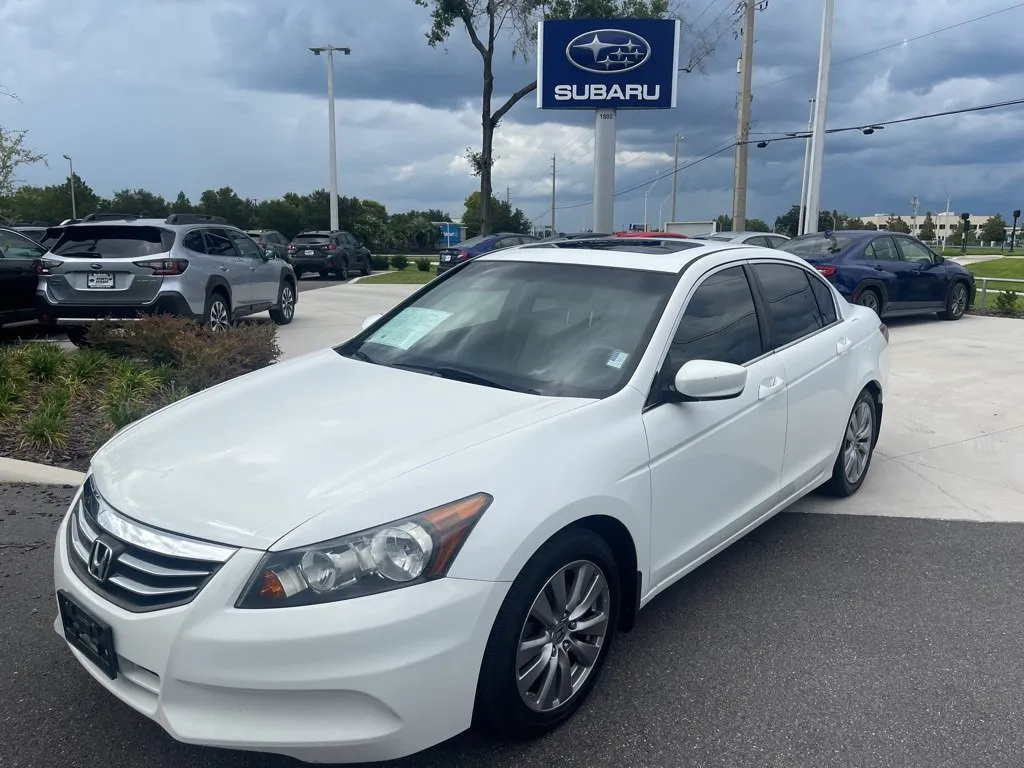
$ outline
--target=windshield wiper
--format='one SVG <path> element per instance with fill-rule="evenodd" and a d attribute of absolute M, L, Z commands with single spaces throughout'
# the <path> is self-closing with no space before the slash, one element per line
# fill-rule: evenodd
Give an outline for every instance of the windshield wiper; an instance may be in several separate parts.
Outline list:
<path fill-rule="evenodd" d="M 353 359 L 373 364 L 378 364 L 376 360 L 375 360 L 359 349 L 355 349 L 341 354 L 344 356 Z"/>
<path fill-rule="evenodd" d="M 533 389 L 526 389 L 512 386 L 478 374 L 455 367 L 445 366 L 431 366 L 393 363 L 393 367 L 432 375 L 447 379 L 485 386 L 502 390 L 520 392 L 530 394 L 541 394 Z"/>

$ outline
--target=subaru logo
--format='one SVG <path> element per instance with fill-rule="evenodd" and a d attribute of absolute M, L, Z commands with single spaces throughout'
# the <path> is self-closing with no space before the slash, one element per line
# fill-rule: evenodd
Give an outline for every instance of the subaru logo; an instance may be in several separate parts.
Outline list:
<path fill-rule="evenodd" d="M 98 263 L 94 263 L 89 266 L 93 269 L 96 270 L 102 269 L 102 265 Z"/>
<path fill-rule="evenodd" d="M 590 73 L 622 73 L 634 70 L 646 63 L 651 54 L 651 47 L 644 38 L 634 33 L 622 30 L 610 29 L 601 29 L 582 34 L 571 40 L 566 49 L 566 57 L 577 68 Z"/>
<path fill-rule="evenodd" d="M 103 582 L 108 578 L 113 558 L 113 551 L 110 545 L 98 538 L 94 542 L 91 549 L 88 564 L 89 573 L 99 582 Z"/>

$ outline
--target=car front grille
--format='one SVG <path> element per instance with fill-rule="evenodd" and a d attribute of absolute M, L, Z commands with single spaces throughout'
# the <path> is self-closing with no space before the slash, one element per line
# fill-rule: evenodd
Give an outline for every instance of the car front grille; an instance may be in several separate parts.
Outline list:
<path fill-rule="evenodd" d="M 182 605 L 191 601 L 237 549 L 184 537 L 143 525 L 118 513 L 98 493 L 91 477 L 86 480 L 79 498 L 71 512 L 67 528 L 69 560 L 74 571 L 91 589 L 119 607 L 132 612 L 147 612 Z"/>

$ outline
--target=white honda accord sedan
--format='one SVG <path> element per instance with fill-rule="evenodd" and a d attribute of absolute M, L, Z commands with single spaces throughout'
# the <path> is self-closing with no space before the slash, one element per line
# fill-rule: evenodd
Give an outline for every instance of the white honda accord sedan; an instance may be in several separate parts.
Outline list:
<path fill-rule="evenodd" d="M 889 362 L 887 329 L 870 309 L 850 305 L 804 261 L 767 248 L 692 240 L 662 243 L 599 240 L 491 253 L 449 271 L 339 346 L 256 372 L 191 397 L 129 426 L 100 449 L 58 533 L 54 566 L 59 632 L 78 661 L 110 692 L 184 742 L 286 754 L 307 761 L 355 762 L 395 758 L 427 748 L 475 725 L 500 735 L 536 735 L 565 721 L 592 692 L 617 632 L 631 628 L 640 609 L 691 570 L 819 485 L 838 497 L 854 494 L 866 479 L 882 416 Z"/>

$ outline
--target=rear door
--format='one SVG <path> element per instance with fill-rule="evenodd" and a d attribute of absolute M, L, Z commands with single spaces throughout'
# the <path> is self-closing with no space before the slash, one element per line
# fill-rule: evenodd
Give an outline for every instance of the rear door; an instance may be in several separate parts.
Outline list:
<path fill-rule="evenodd" d="M 30 318 L 33 313 L 35 293 L 38 279 L 34 267 L 34 260 L 41 257 L 45 253 L 44 249 L 29 238 L 6 230 L 0 230 L 0 323 L 6 321 L 10 322 Z"/>
<path fill-rule="evenodd" d="M 216 272 L 227 280 L 231 289 L 232 309 L 249 305 L 252 301 L 252 275 L 248 261 L 241 258 L 227 230 L 218 228 L 203 229 L 207 252 L 215 265 Z"/>
<path fill-rule="evenodd" d="M 768 318 L 772 350 L 785 368 L 789 415 L 781 477 L 782 496 L 788 496 L 801 489 L 830 467 L 852 404 L 856 375 L 849 322 L 839 318 L 831 290 L 818 275 L 796 265 L 752 261 L 751 268 Z"/>
<path fill-rule="evenodd" d="M 265 255 L 260 247 L 249 237 L 239 230 L 227 230 L 242 261 L 249 270 L 250 299 L 249 303 L 256 306 L 272 303 L 276 301 L 278 290 L 277 279 L 278 273 L 277 268 Z"/>
<path fill-rule="evenodd" d="M 885 287 L 887 295 L 886 310 L 903 310 L 911 306 L 911 301 L 908 297 L 908 279 L 912 270 L 911 266 L 900 259 L 900 254 L 891 235 L 885 234 L 873 238 L 867 246 L 865 252 L 866 259 L 875 272 L 875 277 L 881 280 Z"/>
<path fill-rule="evenodd" d="M 104 307 L 110 306 L 131 307 L 148 305 L 158 297 L 164 278 L 154 274 L 156 263 L 167 257 L 174 243 L 175 231 L 158 226 L 122 224 L 77 224 L 65 228 L 51 250 L 61 262 L 46 279 L 46 293 L 57 306 Z"/>

